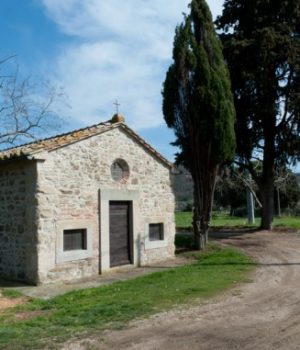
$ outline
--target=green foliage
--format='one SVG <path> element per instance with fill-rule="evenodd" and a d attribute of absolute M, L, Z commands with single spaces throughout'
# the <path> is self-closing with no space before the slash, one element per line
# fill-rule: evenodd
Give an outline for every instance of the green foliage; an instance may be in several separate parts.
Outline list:
<path fill-rule="evenodd" d="M 189 165 L 189 169 L 194 168 L 189 164 L 192 160 L 190 152 L 195 152 L 195 147 L 201 148 L 198 153 L 205 152 L 209 153 L 211 161 L 216 165 L 232 158 L 235 146 L 234 126 L 234 112 L 233 101 L 230 89 L 229 75 L 224 62 L 220 43 L 215 33 L 209 8 L 204 0 L 193 0 L 190 5 L 191 13 L 185 17 L 184 22 L 177 27 L 174 42 L 173 56 L 174 62 L 168 70 L 163 91 L 163 112 L 168 126 L 174 129 L 177 139 L 176 143 L 181 149 L 181 153 L 177 160 L 184 159 L 184 163 Z M 202 140 L 198 144 L 197 140 Z"/>
<path fill-rule="evenodd" d="M 177 162 L 184 164 L 191 174 L 194 184 L 194 202 L 195 212 L 194 221 L 195 245 L 199 250 L 204 246 L 211 213 L 216 174 L 220 164 L 232 158 L 234 154 L 235 144 L 234 124 L 235 116 L 233 101 L 230 85 L 229 74 L 225 65 L 220 42 L 216 35 L 212 21 L 212 17 L 205 0 L 192 0 L 190 6 L 190 14 L 185 16 L 183 23 L 176 28 L 173 52 L 173 62 L 167 73 L 163 89 L 163 112 L 167 125 L 174 130 L 176 138 L 175 144 L 180 148 L 180 152 L 177 156 Z"/>
<path fill-rule="evenodd" d="M 193 238 L 190 233 L 177 233 L 175 237 L 175 244 L 176 248 L 192 249 L 194 246 L 194 242 Z"/>
<path fill-rule="evenodd" d="M 223 166 L 217 178 L 215 194 L 214 199 L 214 204 L 216 208 L 221 207 L 226 207 L 230 206 L 232 214 L 235 209 L 239 207 L 246 206 L 246 193 L 245 176 L 244 172 L 240 172 L 239 169 L 233 166 Z"/>
<path fill-rule="evenodd" d="M 217 19 L 217 24 L 224 47 L 224 54 L 231 74 L 232 86 L 237 117 L 236 131 L 237 135 L 237 153 L 239 157 L 251 172 L 259 187 L 263 198 L 263 214 L 266 228 L 272 219 L 274 171 L 278 167 L 286 165 L 291 160 L 300 159 L 300 14 L 300 4 L 299 0 L 272 1 L 268 0 L 225 0 L 223 14 Z M 253 157 L 262 159 L 261 174 L 257 173 L 252 163 Z"/>
<path fill-rule="evenodd" d="M 135 318 L 146 316 L 183 304 L 190 303 L 196 299 L 210 297 L 237 283 L 245 280 L 245 274 L 252 269 L 254 265 L 251 259 L 236 250 L 220 248 L 213 244 L 202 254 L 196 253 L 197 263 L 141 277 L 123 282 L 118 282 L 103 287 L 76 291 L 46 301 L 34 300 L 25 305 L 13 309 L 2 315 L 0 319 L 0 349 L 22 349 L 58 348 L 57 344 L 71 337 L 77 336 L 86 337 L 96 331 L 106 329 L 123 327 L 129 321 Z"/>

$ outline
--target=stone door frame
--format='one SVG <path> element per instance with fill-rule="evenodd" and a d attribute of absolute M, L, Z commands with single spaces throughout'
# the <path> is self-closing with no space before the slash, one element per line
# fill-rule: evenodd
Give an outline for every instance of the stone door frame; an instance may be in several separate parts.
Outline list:
<path fill-rule="evenodd" d="M 139 191 L 129 190 L 100 188 L 99 191 L 99 272 L 100 274 L 110 269 L 110 262 L 109 223 L 109 201 L 127 201 L 132 203 L 132 265 L 139 266 L 139 243 L 140 239 L 139 234 L 139 222 L 140 218 L 139 203 Z"/>

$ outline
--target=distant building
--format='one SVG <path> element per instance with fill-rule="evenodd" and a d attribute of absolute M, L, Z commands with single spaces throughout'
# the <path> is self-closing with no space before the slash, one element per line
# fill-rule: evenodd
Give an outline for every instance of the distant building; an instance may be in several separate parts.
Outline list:
<path fill-rule="evenodd" d="M 75 279 L 94 275 L 122 265 L 144 265 L 173 256 L 175 228 L 174 219 L 174 198 L 170 181 L 171 164 L 126 125 L 121 115 L 115 115 L 111 122 L 103 123 L 90 127 L 0 152 L 0 275 L 7 278 L 25 281 L 36 284 Z"/>

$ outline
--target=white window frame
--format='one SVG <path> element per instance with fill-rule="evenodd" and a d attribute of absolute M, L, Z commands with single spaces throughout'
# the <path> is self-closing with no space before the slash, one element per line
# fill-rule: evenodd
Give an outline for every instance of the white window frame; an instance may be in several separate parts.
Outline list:
<path fill-rule="evenodd" d="M 165 221 L 164 218 L 160 217 L 150 217 L 152 218 L 147 218 L 145 224 L 144 228 L 145 240 L 145 250 L 147 250 L 161 248 L 167 247 L 168 243 L 167 239 L 166 238 L 167 234 L 166 230 L 167 226 Z M 150 224 L 162 224 L 163 226 L 163 240 L 150 241 L 149 232 L 149 228 Z"/>
<path fill-rule="evenodd" d="M 57 224 L 56 255 L 56 263 L 59 263 L 73 261 L 86 259 L 92 257 L 93 255 L 92 242 L 93 244 L 92 224 L 90 221 L 84 220 L 78 220 L 74 219 L 76 220 L 71 220 L 59 221 Z M 63 248 L 64 240 L 64 230 L 75 230 L 78 229 L 86 229 L 86 241 L 87 249 L 83 250 L 64 251 L 64 246 Z"/>

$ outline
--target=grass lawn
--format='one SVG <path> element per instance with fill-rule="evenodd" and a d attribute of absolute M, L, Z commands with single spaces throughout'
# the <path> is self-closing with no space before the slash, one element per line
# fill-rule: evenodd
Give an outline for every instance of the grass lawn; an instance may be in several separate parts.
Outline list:
<path fill-rule="evenodd" d="M 237 250 L 221 247 L 210 243 L 204 252 L 194 254 L 197 260 L 188 265 L 122 282 L 117 282 L 107 286 L 77 291 L 56 297 L 48 301 L 44 301 L 37 299 L 31 300 L 25 304 L 6 311 L 0 315 L 0 349 L 31 349 L 45 347 L 56 348 L 58 344 L 70 338 L 82 335 L 87 336 L 98 330 L 123 327 L 129 321 L 139 317 L 144 317 L 180 305 L 191 303 L 197 299 L 202 299 L 210 297 L 239 282 L 245 282 L 248 272 L 254 268 L 255 264 L 252 260 Z"/>
<path fill-rule="evenodd" d="M 279 227 L 296 229 L 300 229 L 300 217 L 283 217 L 279 218 L 275 218 L 274 221 L 274 227 Z"/>
<path fill-rule="evenodd" d="M 256 219 L 255 225 L 251 225 L 247 224 L 247 219 L 238 217 L 231 217 L 227 214 L 221 213 L 214 213 L 212 219 L 212 227 L 254 227 L 252 228 L 258 227 L 260 223 L 260 219 Z M 300 229 L 300 217 L 284 217 L 280 218 L 275 218 L 273 225 L 275 227 L 283 227 L 296 229 Z M 176 227 L 181 228 L 188 228 L 192 226 L 192 212 L 176 212 Z"/>

